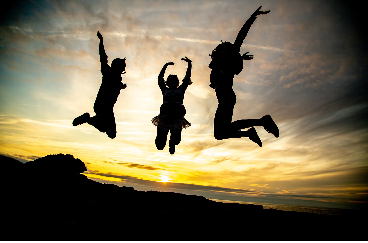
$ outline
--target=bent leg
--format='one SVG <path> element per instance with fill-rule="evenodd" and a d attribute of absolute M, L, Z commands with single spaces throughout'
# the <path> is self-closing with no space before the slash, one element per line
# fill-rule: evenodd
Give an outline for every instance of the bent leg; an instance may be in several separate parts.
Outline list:
<path fill-rule="evenodd" d="M 264 124 L 263 120 L 259 119 L 241 119 L 243 120 L 238 120 L 231 123 L 231 125 L 232 129 L 237 130 L 243 129 L 255 126 L 263 126 Z"/>
<path fill-rule="evenodd" d="M 116 124 L 113 109 L 113 105 L 112 107 L 100 105 L 97 105 L 95 102 L 94 109 L 94 110 L 96 114 L 97 115 L 89 119 L 88 123 L 93 126 L 101 132 L 105 133 L 112 139 L 116 137 Z"/>
<path fill-rule="evenodd" d="M 114 115 L 113 113 L 106 117 L 106 122 L 105 126 L 106 134 L 107 134 L 109 138 L 114 139 L 116 136 L 117 131 L 116 130 L 116 124 Z"/>
<path fill-rule="evenodd" d="M 96 115 L 92 117 L 88 120 L 88 124 L 92 125 L 93 126 L 101 132 L 105 132 L 106 130 L 104 124 L 104 118 L 106 113 L 107 113 L 103 107 L 101 106 L 96 105 L 96 102 L 94 105 L 94 111 Z"/>
<path fill-rule="evenodd" d="M 158 150 L 163 150 L 166 144 L 167 138 L 167 137 L 169 130 L 165 129 L 164 129 L 157 127 L 157 135 L 155 141 L 156 146 Z"/>
<path fill-rule="evenodd" d="M 182 129 L 173 129 L 171 130 L 170 131 L 170 143 L 175 144 L 173 145 L 178 145 L 181 141 L 181 135 Z"/>
<path fill-rule="evenodd" d="M 229 134 L 231 131 L 231 127 L 233 112 L 234 107 L 236 102 L 236 98 L 235 94 L 232 89 L 225 89 L 217 88 L 216 90 L 216 94 L 218 101 L 218 106 L 215 114 L 214 123 L 214 137 L 218 140 L 229 138 Z"/>
<path fill-rule="evenodd" d="M 246 131 L 234 130 L 229 130 L 226 134 L 226 138 L 236 138 L 247 137 L 252 141 L 256 143 L 261 147 L 262 147 L 262 142 L 259 137 L 254 127 L 252 127 Z"/>
<path fill-rule="evenodd" d="M 113 112 L 105 112 L 103 113 L 98 113 L 93 117 L 90 118 L 88 122 L 88 124 L 92 125 L 93 126 L 101 132 L 105 133 L 112 139 L 116 137 L 116 124 L 114 114 Z"/>
<path fill-rule="evenodd" d="M 231 129 L 233 130 L 237 130 L 244 129 L 249 127 L 258 126 L 263 126 L 265 130 L 269 133 L 273 134 L 275 137 L 279 137 L 279 130 L 277 126 L 270 115 L 266 115 L 259 119 L 248 119 L 238 120 L 231 123 Z"/>
<path fill-rule="evenodd" d="M 170 130 L 170 135 L 169 146 L 169 150 L 170 154 L 174 154 L 175 152 L 175 146 L 179 144 L 181 140 L 181 135 L 182 129 L 172 129 L 174 130 Z"/>
<path fill-rule="evenodd" d="M 103 123 L 103 119 L 99 116 L 96 113 L 96 115 L 92 117 L 88 120 L 88 124 L 92 125 L 93 126 L 101 132 L 105 132 L 104 124 Z"/>

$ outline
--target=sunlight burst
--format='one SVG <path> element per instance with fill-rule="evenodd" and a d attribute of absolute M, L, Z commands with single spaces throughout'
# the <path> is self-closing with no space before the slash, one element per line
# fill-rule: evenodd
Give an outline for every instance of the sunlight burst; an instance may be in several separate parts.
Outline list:
<path fill-rule="evenodd" d="M 159 182 L 169 182 L 170 179 L 165 175 L 161 175 L 160 179 L 161 177 L 161 181 Z"/>

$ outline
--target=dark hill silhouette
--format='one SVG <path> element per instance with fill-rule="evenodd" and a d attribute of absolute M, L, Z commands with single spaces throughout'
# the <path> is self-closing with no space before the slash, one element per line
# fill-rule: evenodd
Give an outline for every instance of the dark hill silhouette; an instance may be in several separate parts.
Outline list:
<path fill-rule="evenodd" d="M 60 154 L 55 155 L 48 155 L 44 157 L 29 162 L 24 165 L 29 173 L 34 174 L 46 176 L 55 176 L 55 174 L 60 175 L 73 175 L 71 174 L 77 175 L 86 171 L 88 171 L 84 163 L 79 159 L 74 158 L 73 155 L 67 154 L 68 155 Z"/>
<path fill-rule="evenodd" d="M 7 171 L 12 171 L 23 170 L 23 163 L 13 158 L 2 155 L 0 155 L 0 161 L 1 161 L 0 165 L 0 169 L 3 173 Z"/>
<path fill-rule="evenodd" d="M 365 217 L 361 215 L 346 215 L 342 216 L 278 211 L 278 210 L 265 209 L 261 206 L 214 202 L 201 196 L 189 195 L 167 192 L 145 191 L 137 191 L 130 187 L 121 187 L 111 184 L 103 184 L 89 179 L 80 173 L 86 170 L 83 162 L 70 155 L 51 155 L 23 164 L 16 160 L 1 156 L 1 169 L 6 168 L 6 176 L 2 176 L 0 181 L 1 197 L 1 229 L 0 240 L 360 240 L 367 239 L 363 230 Z M 64 175 L 57 172 L 62 170 Z"/>

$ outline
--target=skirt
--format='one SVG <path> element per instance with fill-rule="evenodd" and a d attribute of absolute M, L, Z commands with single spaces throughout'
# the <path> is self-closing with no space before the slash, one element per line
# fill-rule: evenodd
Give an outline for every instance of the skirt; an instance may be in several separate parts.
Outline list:
<path fill-rule="evenodd" d="M 186 109 L 185 109 L 184 105 L 177 103 L 165 103 L 161 105 L 160 110 L 160 114 L 152 119 L 152 123 L 156 126 L 160 128 L 169 130 L 176 129 L 180 129 L 189 127 L 191 125 L 184 117 L 186 113 Z"/>

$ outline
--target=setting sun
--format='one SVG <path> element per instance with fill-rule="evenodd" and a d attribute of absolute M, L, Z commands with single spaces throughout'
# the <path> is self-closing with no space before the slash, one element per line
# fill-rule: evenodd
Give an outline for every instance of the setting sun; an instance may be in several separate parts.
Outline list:
<path fill-rule="evenodd" d="M 169 182 L 170 179 L 166 176 L 165 175 L 161 175 L 160 179 L 161 177 L 161 181 L 159 182 Z"/>

